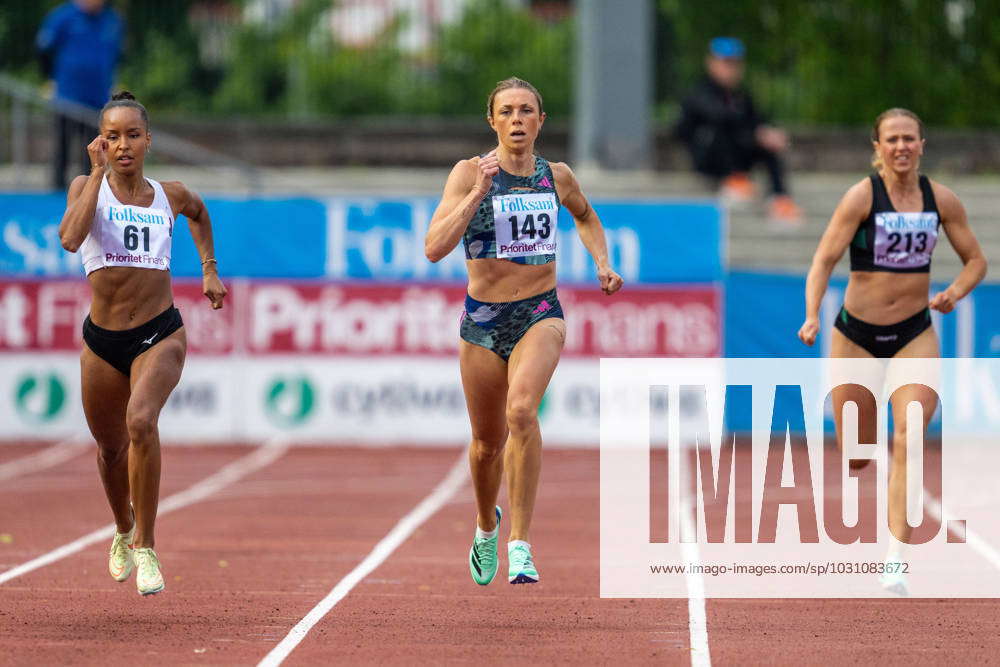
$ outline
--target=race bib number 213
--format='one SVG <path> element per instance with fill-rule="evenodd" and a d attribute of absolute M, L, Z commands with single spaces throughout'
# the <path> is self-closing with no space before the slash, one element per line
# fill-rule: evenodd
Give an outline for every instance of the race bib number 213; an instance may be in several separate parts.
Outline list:
<path fill-rule="evenodd" d="M 896 268 L 913 268 L 926 266 L 929 262 L 937 241 L 939 220 L 937 212 L 880 212 L 875 217 L 874 260 L 875 265 Z"/>
<path fill-rule="evenodd" d="M 557 227 L 558 209 L 554 193 L 531 193 L 494 196 L 492 200 L 496 239 L 496 257 L 507 258 L 555 254 L 557 246 Z"/>

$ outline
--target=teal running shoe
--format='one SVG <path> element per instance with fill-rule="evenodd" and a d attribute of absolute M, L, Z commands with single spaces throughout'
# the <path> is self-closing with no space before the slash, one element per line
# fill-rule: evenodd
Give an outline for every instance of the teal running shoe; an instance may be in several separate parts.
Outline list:
<path fill-rule="evenodd" d="M 879 582 L 884 589 L 902 597 L 907 597 L 909 594 L 906 578 L 903 573 L 904 567 L 903 563 L 897 559 L 890 558 L 885 561 L 885 570 L 879 577 Z"/>
<path fill-rule="evenodd" d="M 522 544 L 517 544 L 508 548 L 509 566 L 509 583 L 514 584 L 538 583 L 539 579 L 539 575 L 534 565 L 529 547 Z"/>
<path fill-rule="evenodd" d="M 469 555 L 470 572 L 474 581 L 478 584 L 484 586 L 490 584 L 494 578 L 497 570 L 498 562 L 497 548 L 498 536 L 491 538 L 483 538 L 475 537 Z M 496 506 L 497 535 L 502 514 L 501 509 Z"/>

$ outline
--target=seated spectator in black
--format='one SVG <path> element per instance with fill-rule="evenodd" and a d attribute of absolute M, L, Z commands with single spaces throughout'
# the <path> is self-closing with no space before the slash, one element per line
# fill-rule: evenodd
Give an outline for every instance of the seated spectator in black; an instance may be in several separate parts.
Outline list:
<path fill-rule="evenodd" d="M 743 85 L 745 47 L 740 39 L 729 37 L 717 37 L 710 41 L 706 65 L 707 75 L 683 100 L 680 120 L 675 135 L 688 146 L 696 170 L 720 183 L 722 196 L 732 201 L 747 201 L 754 196 L 754 186 L 747 173 L 755 163 L 764 163 L 769 173 L 773 194 L 769 208 L 770 217 L 781 222 L 798 223 L 803 213 L 788 194 L 784 178 L 784 169 L 780 155 L 788 146 L 788 138 L 783 130 L 768 125 L 756 108 L 750 93 Z"/>

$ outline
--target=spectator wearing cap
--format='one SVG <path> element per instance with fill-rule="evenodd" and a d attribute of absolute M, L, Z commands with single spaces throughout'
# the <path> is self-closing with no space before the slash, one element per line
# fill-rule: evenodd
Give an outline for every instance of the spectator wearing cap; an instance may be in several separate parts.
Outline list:
<path fill-rule="evenodd" d="M 772 220 L 788 223 L 801 222 L 802 212 L 789 195 L 786 187 L 784 167 L 780 154 L 788 148 L 788 138 L 784 131 L 768 124 L 756 107 L 750 92 L 743 86 L 745 46 L 741 40 L 731 37 L 716 37 L 709 42 L 709 50 L 706 60 L 706 76 L 683 100 L 676 135 L 687 146 L 696 170 L 719 183 L 722 196 L 731 201 L 748 201 L 756 194 L 748 173 L 755 164 L 762 163 L 767 169 L 773 194 L 769 206 L 769 214 Z"/>
<path fill-rule="evenodd" d="M 55 81 L 55 101 L 68 101 L 98 110 L 108 101 L 123 43 L 123 23 L 119 15 L 103 0 L 72 0 L 57 6 L 45 18 L 36 37 L 36 46 L 46 75 Z M 76 120 L 56 113 L 56 145 L 53 157 L 52 187 L 62 190 L 66 188 L 66 169 L 71 153 L 80 156 L 82 171 L 89 171 L 90 159 L 85 149 L 97 129 Z"/>

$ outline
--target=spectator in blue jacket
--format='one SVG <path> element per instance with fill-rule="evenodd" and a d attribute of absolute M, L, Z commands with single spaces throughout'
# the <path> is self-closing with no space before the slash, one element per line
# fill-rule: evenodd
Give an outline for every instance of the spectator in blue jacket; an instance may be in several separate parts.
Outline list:
<path fill-rule="evenodd" d="M 103 0 L 72 0 L 57 7 L 46 16 L 36 38 L 36 43 L 46 75 L 55 81 L 55 100 L 72 102 L 98 110 L 108 101 L 122 50 L 124 28 L 120 15 Z M 57 189 L 66 189 L 66 168 L 71 152 L 81 159 L 81 170 L 85 170 L 90 161 L 85 149 L 96 129 L 86 124 L 64 116 L 56 112 L 56 145 L 54 153 L 52 186 Z"/>

